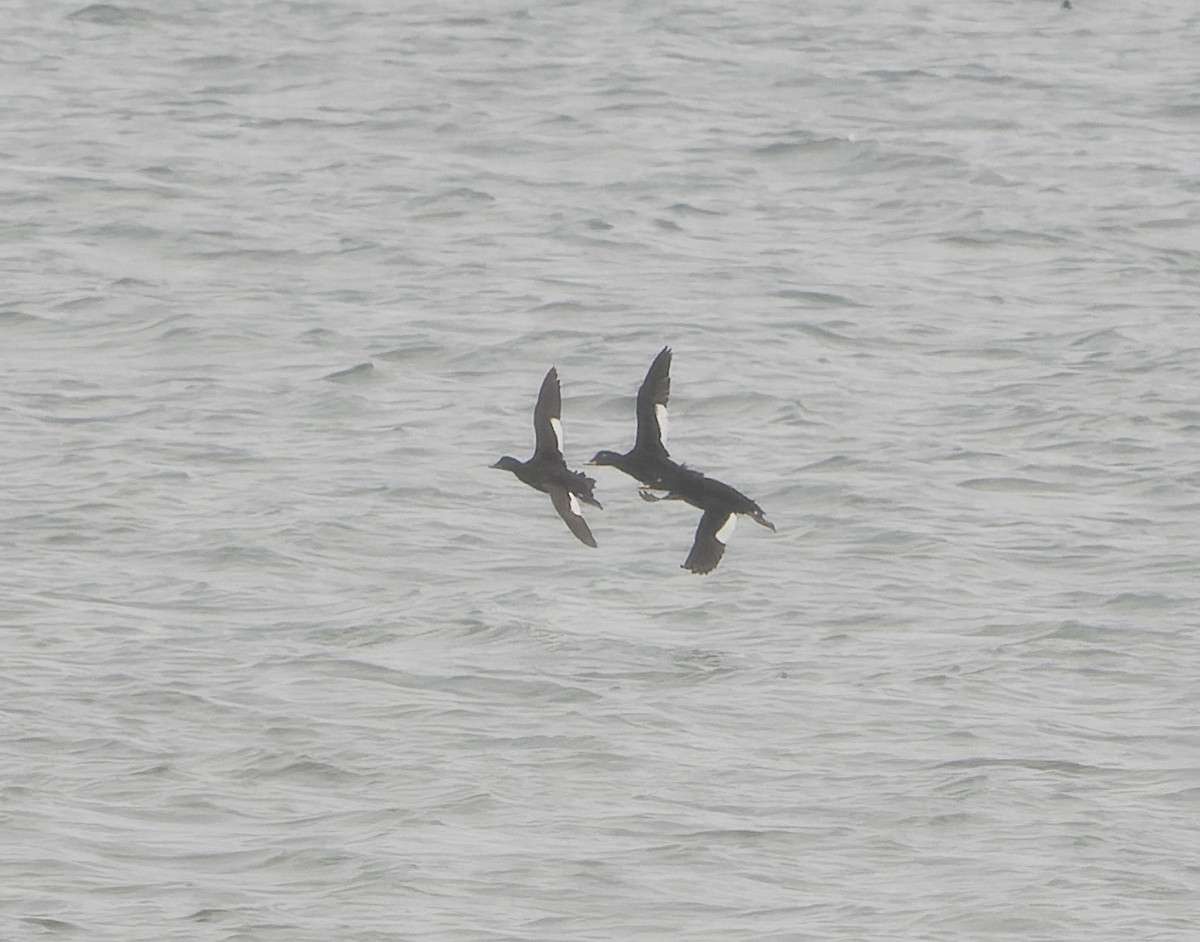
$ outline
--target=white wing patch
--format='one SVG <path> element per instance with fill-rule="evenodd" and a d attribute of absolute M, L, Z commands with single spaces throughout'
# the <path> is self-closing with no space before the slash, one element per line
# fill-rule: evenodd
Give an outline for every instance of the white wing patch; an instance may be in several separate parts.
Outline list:
<path fill-rule="evenodd" d="M 581 516 L 582 514 L 580 504 L 576 497 L 573 493 L 568 492 L 569 502 L 569 507 L 572 514 L 576 516 Z"/>
<path fill-rule="evenodd" d="M 562 453 L 563 447 L 563 433 L 560 419 L 552 416 L 549 420 L 551 427 L 554 433 L 558 449 Z"/>
<path fill-rule="evenodd" d="M 659 427 L 660 439 L 661 443 L 665 445 L 667 440 L 668 426 L 668 416 L 667 407 L 660 403 L 655 403 L 655 416 Z"/>
<path fill-rule="evenodd" d="M 722 544 L 727 544 L 735 529 L 737 520 L 737 513 L 730 513 L 726 521 L 714 534 L 715 538 Z"/>

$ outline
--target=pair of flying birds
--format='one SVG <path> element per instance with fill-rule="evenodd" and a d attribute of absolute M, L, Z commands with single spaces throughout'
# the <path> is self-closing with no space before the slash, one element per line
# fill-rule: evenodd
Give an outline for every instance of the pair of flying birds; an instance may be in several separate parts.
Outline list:
<path fill-rule="evenodd" d="M 640 494 L 646 501 L 680 499 L 703 511 L 684 569 L 701 574 L 711 572 L 719 564 L 739 513 L 747 515 L 757 523 L 774 531 L 761 508 L 752 500 L 730 486 L 672 460 L 665 446 L 670 379 L 671 349 L 665 346 L 653 361 L 637 394 L 637 432 L 634 447 L 624 454 L 605 450 L 598 452 L 588 464 L 614 467 L 640 482 Z M 543 381 L 534 411 L 535 454 L 526 462 L 505 455 L 491 467 L 513 472 L 522 482 L 549 495 L 555 509 L 580 541 L 595 548 L 596 542 L 581 512 L 580 501 L 601 508 L 593 493 L 595 481 L 581 472 L 568 469 L 562 453 L 561 396 L 556 368 L 551 368 Z"/>

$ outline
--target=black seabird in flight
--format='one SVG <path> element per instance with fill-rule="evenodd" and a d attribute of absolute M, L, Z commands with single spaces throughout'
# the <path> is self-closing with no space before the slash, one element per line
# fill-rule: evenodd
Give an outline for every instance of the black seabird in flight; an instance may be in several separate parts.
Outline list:
<path fill-rule="evenodd" d="M 675 499 L 682 500 L 703 511 L 692 547 L 682 567 L 699 574 L 711 572 L 721 560 L 727 542 L 733 532 L 738 514 L 745 514 L 764 527 L 775 530 L 758 504 L 731 486 L 672 460 L 665 446 L 670 379 L 671 349 L 665 346 L 654 359 L 638 392 L 636 409 L 637 433 L 634 447 L 624 454 L 601 450 L 588 464 L 613 466 L 642 483 L 641 496 L 648 501 Z M 666 491 L 665 495 L 657 496 L 651 491 Z"/>
<path fill-rule="evenodd" d="M 580 500 L 599 508 L 601 504 L 592 496 L 595 481 L 581 472 L 570 470 L 566 465 L 562 452 L 561 393 L 557 370 L 552 367 L 545 376 L 534 411 L 534 425 L 536 440 L 534 456 L 523 462 L 509 456 L 502 457 L 490 467 L 510 471 L 524 483 L 549 495 L 555 509 L 575 536 L 587 546 L 596 547 L 596 542 L 581 512 Z"/>

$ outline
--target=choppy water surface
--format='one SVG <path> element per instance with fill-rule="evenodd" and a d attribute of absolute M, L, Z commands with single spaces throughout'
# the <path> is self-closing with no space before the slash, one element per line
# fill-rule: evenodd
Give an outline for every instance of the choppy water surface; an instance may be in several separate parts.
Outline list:
<path fill-rule="evenodd" d="M 1200 618 L 1200 325 L 1199 14 L 1190 3 L 819 4 L 538 4 L 294 3 L 71 6 L 15 3 L 0 60 L 6 103 L 0 118 L 2 441 L 0 528 L 0 937 L 108 940 L 849 939 L 1185 940 L 1200 921 Z M 688 506 L 643 504 L 628 477 L 598 469 L 597 551 L 576 543 L 542 496 L 487 467 L 502 453 L 529 454 L 536 389 L 550 364 L 562 374 L 568 461 L 633 442 L 632 395 L 655 351 L 673 345 L 672 453 L 759 499 L 780 532 L 742 524 L 717 572 L 701 579 L 681 570 L 698 514 Z"/>

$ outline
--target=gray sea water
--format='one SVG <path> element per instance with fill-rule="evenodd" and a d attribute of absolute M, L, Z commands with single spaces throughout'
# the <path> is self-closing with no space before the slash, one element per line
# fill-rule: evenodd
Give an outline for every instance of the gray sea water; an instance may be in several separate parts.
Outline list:
<path fill-rule="evenodd" d="M 114 4 L 12 0 L 0 62 L 0 939 L 474 942 L 478 940 L 1195 940 L 1200 932 L 1200 10 L 1191 0 L 899 2 L 301 2 Z M 698 516 L 689 506 L 643 504 L 630 478 L 597 468 L 596 551 L 577 543 L 543 497 L 487 465 L 532 450 L 531 406 L 548 367 L 562 374 L 567 461 L 633 443 L 633 393 L 662 345 L 674 347 L 671 452 L 758 499 L 779 533 L 742 523 L 716 573 L 701 578 L 681 570 Z"/>

